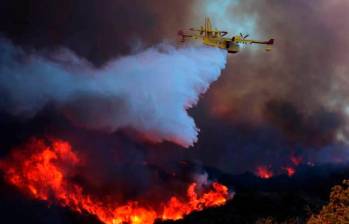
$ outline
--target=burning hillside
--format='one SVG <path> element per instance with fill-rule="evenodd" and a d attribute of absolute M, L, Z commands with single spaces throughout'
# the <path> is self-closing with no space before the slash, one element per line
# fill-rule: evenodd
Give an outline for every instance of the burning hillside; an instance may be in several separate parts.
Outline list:
<path fill-rule="evenodd" d="M 43 200 L 49 203 L 55 203 L 78 212 L 87 212 L 98 217 L 98 219 L 106 224 L 119 224 L 126 223 L 135 224 L 139 223 L 148 224 L 152 224 L 156 219 L 169 220 L 175 220 L 180 219 L 194 211 L 199 211 L 208 207 L 223 205 L 231 196 L 227 187 L 221 184 L 214 182 L 207 186 L 194 182 L 190 184 L 187 189 L 186 195 L 174 195 L 160 203 L 154 205 L 154 202 L 141 201 L 128 201 L 124 203 L 114 201 L 107 197 L 101 199 L 89 194 L 84 188 L 73 180 L 75 175 L 77 175 L 77 167 L 83 164 L 78 154 L 74 152 L 69 143 L 61 140 L 53 139 L 47 142 L 41 139 L 34 139 L 21 148 L 14 151 L 11 158 L 1 163 L 1 168 L 5 173 L 5 177 L 7 181 L 29 196 L 39 200 Z"/>

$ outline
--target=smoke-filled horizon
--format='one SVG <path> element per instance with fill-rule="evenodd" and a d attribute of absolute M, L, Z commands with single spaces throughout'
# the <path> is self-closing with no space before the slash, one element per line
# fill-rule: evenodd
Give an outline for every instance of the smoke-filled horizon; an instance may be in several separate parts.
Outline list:
<path fill-rule="evenodd" d="M 201 46 L 195 47 L 189 46 L 177 49 L 166 44 L 151 48 L 136 54 L 112 60 L 101 68 L 96 69 L 73 53 L 63 49 L 58 53 L 51 55 L 51 60 L 37 54 L 28 55 L 7 41 L 0 41 L 0 88 L 3 99 L 0 105 L 0 110 L 7 112 L 15 116 L 29 118 L 33 117 L 48 104 L 55 106 L 75 124 L 79 127 L 109 132 L 113 132 L 121 128 L 132 128 L 148 139 L 154 142 L 171 141 L 185 147 L 193 145 L 197 140 L 198 130 L 193 119 L 188 115 L 187 110 L 197 103 L 201 94 L 207 90 L 211 82 L 215 81 L 226 64 L 226 54 L 223 50 Z"/>

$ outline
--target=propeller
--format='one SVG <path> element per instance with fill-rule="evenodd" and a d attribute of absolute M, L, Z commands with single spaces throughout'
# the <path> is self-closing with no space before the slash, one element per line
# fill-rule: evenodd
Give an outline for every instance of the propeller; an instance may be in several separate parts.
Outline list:
<path fill-rule="evenodd" d="M 246 39 L 249 35 L 248 34 L 244 35 L 243 33 L 240 33 L 241 41 L 240 43 L 243 44 L 247 44 L 247 41 L 245 41 Z"/>
<path fill-rule="evenodd" d="M 249 35 L 250 34 L 243 35 L 241 32 L 240 35 L 243 40 L 247 38 Z"/>

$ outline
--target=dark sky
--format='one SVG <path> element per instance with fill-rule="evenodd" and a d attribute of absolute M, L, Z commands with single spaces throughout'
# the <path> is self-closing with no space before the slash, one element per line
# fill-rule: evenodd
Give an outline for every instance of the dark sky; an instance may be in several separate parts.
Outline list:
<path fill-rule="evenodd" d="M 53 49 L 59 47 L 66 47 L 71 49 L 79 55 L 88 59 L 97 65 L 101 65 L 111 58 L 126 54 L 140 47 L 152 45 L 176 34 L 176 29 L 182 27 L 189 13 L 190 1 L 181 0 L 173 2 L 130 0 L 132 1 L 112 0 L 107 0 L 95 1 L 97 0 L 51 1 L 37 0 L 32 1 L 28 0 L 22 1 L 20 0 L 10 1 L 4 0 L 0 6 L 0 12 L 1 16 L 0 29 L 4 35 L 19 44 L 29 48 L 40 49 Z"/>

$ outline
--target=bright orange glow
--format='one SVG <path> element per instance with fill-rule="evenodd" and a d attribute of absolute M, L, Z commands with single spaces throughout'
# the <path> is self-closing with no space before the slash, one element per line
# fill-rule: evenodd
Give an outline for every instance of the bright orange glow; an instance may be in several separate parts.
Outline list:
<path fill-rule="evenodd" d="M 291 167 L 287 166 L 289 167 L 285 167 L 283 168 L 286 172 L 289 177 L 293 176 L 294 175 L 296 171 L 295 172 L 295 168 Z"/>
<path fill-rule="evenodd" d="M 172 197 L 163 210 L 162 219 L 169 219 L 174 220 L 181 219 L 183 216 L 188 214 L 193 211 L 198 211 L 208 207 L 223 205 L 226 201 L 228 197 L 228 189 L 227 187 L 216 182 L 215 181 L 212 185 L 213 190 L 210 191 L 199 196 L 197 192 L 197 183 L 192 183 L 189 187 L 187 191 L 187 195 L 188 201 L 180 201 L 177 197 Z"/>
<path fill-rule="evenodd" d="M 78 155 L 72 150 L 71 145 L 67 142 L 59 140 L 54 140 L 48 147 L 43 140 L 33 140 L 25 146 L 25 150 L 16 150 L 11 159 L 2 162 L 0 168 L 5 172 L 5 176 L 8 182 L 17 187 L 23 192 L 36 199 L 57 203 L 63 206 L 69 207 L 73 210 L 79 212 L 85 211 L 98 217 L 99 220 L 107 224 L 150 224 L 154 223 L 155 219 L 170 219 L 175 220 L 180 219 L 193 211 L 198 211 L 208 207 L 223 205 L 229 197 L 229 191 L 227 187 L 219 183 L 215 182 L 208 188 L 200 186 L 196 183 L 191 183 L 187 190 L 187 195 L 180 198 L 173 195 L 167 202 L 155 207 L 161 209 L 156 209 L 148 205 L 142 205 L 136 201 L 130 201 L 124 204 L 96 199 L 92 196 L 86 193 L 81 186 L 71 181 L 74 174 L 72 172 L 73 168 L 81 163 Z M 22 152 L 28 152 L 29 150 L 32 154 L 26 155 Z"/>
<path fill-rule="evenodd" d="M 271 179 L 269 178 L 273 177 L 273 173 L 268 167 L 264 166 L 261 166 L 257 167 L 256 171 L 256 175 L 261 178 L 264 179 Z"/>

